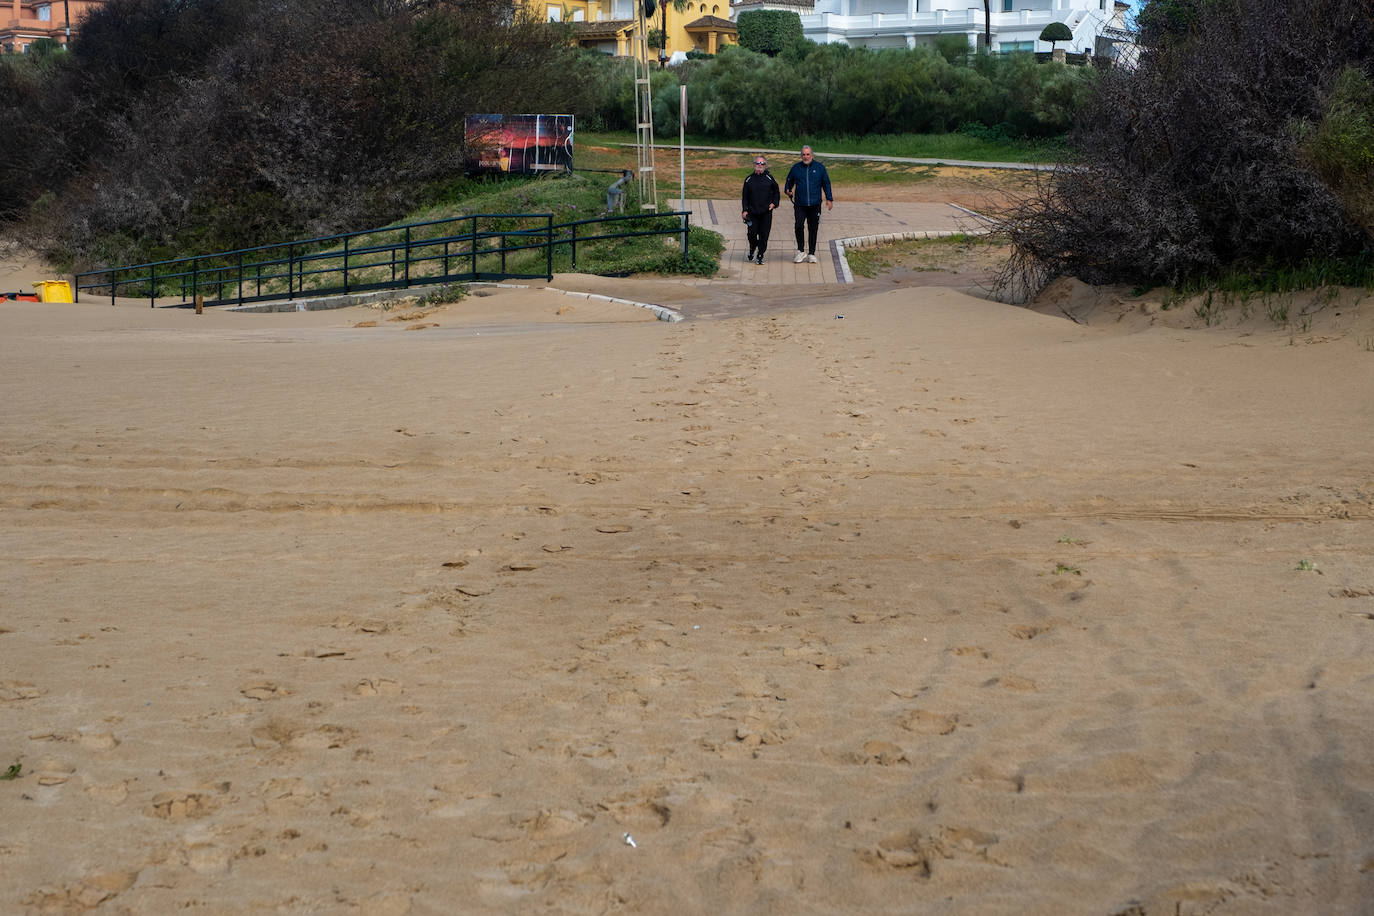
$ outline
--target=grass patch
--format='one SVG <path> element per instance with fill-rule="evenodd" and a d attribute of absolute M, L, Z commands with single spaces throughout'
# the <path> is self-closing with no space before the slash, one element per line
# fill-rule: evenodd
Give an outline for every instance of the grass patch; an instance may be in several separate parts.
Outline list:
<path fill-rule="evenodd" d="M 700 135 L 690 135 L 684 139 L 688 146 L 707 146 L 744 152 L 783 151 L 790 157 L 805 144 L 812 146 L 822 160 L 827 155 L 866 155 L 890 158 L 912 158 L 980 162 L 1049 164 L 1064 160 L 1068 150 L 1063 142 L 981 138 L 968 134 L 956 132 L 943 134 L 841 135 L 822 135 L 806 137 L 772 138 L 756 141 L 728 140 Z M 581 167 L 584 145 L 634 144 L 636 138 L 632 131 L 596 133 L 578 132 L 577 164 Z M 655 139 L 659 144 L 676 146 L 679 138 L 675 132 L 670 136 L 663 132 Z"/>
<path fill-rule="evenodd" d="M 846 249 L 845 256 L 853 274 L 871 279 L 884 273 L 899 269 L 916 272 L 927 271 L 944 271 L 959 273 L 985 267 L 988 261 L 1002 256 L 992 249 L 986 236 L 955 234 L 937 238 L 904 240 L 869 246 Z"/>
<path fill-rule="evenodd" d="M 578 226 L 575 268 L 571 230 L 561 230 L 553 255 L 553 271 L 617 275 L 637 273 L 689 274 L 707 276 L 715 274 L 724 245 L 722 236 L 699 225 L 689 224 L 688 255 L 684 264 L 678 234 L 587 241 L 588 237 L 638 232 L 650 229 L 676 229 L 679 218 L 641 214 L 636 185 L 629 185 L 624 214 L 644 216 L 640 219 Z M 572 175 L 554 175 L 538 178 L 510 178 L 493 181 L 475 194 L 470 187 L 461 188 L 452 200 L 445 200 L 411 216 L 407 222 L 435 220 L 481 213 L 551 213 L 555 226 L 616 215 L 606 210 L 606 187 L 614 180 L 613 176 L 579 172 Z M 545 255 L 542 250 L 507 257 L 507 266 L 537 273 Z M 662 210 L 675 210 L 677 202 L 659 197 Z"/>
<path fill-rule="evenodd" d="M 1343 258 L 1310 259 L 1295 265 L 1236 265 L 1224 271 L 1199 277 L 1180 284 L 1177 291 L 1185 297 L 1215 291 L 1241 297 L 1288 294 L 1301 291 L 1331 289 L 1333 299 L 1335 287 L 1354 287 L 1374 291 L 1374 251 L 1367 250 L 1357 255 Z"/>
<path fill-rule="evenodd" d="M 399 222 L 351 236 L 348 240 L 348 283 L 355 290 L 407 280 L 412 287 L 473 270 L 479 274 L 542 277 L 549 271 L 623 275 L 642 273 L 713 275 L 725 244 L 719 235 L 700 226 L 689 225 L 688 256 L 683 260 L 679 218 L 639 211 L 634 187 L 627 196 L 626 214 L 633 219 L 597 222 L 608 215 L 604 185 L 597 177 L 575 174 L 456 183 L 425 207 Z M 343 285 L 344 249 L 342 240 L 328 240 L 313 247 L 294 245 L 295 255 L 310 254 L 302 277 L 296 278 L 295 295 L 302 296 Z M 236 265 L 231 257 L 223 266 L 204 259 L 200 269 L 203 284 L 213 283 L 208 271 L 219 268 L 228 284 L 219 288 L 220 297 L 235 296 Z M 286 295 L 287 281 L 278 266 L 260 285 L 250 269 L 248 294 Z M 462 284 L 450 284 L 428 296 L 432 304 L 461 299 L 466 292 Z M 162 295 L 179 295 L 174 283 L 159 280 Z M 287 245 L 268 251 L 263 257 L 285 257 Z M 545 243 L 552 223 L 554 243 L 551 258 Z M 407 250 L 412 260 L 407 273 L 404 264 Z M 471 240 L 474 225 L 480 237 Z"/>

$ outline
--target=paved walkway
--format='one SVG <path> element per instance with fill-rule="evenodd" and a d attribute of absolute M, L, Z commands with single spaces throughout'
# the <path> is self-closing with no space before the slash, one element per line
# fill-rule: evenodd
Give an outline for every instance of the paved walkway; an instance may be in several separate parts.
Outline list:
<path fill-rule="evenodd" d="M 824 161 L 842 160 L 960 167 L 1011 170 L 1049 171 L 1058 167 L 1053 164 L 1044 164 L 1009 162 L 995 162 L 938 158 L 898 157 L 882 155 L 839 153 L 815 149 L 816 159 Z M 762 153 L 777 157 L 795 157 L 797 150 L 697 145 L 685 145 L 684 150 L 734 153 L 746 156 Z M 655 144 L 655 149 L 662 151 L 666 155 L 678 150 L 678 144 Z M 621 147 L 636 147 L 635 143 L 620 143 Z"/>
<path fill-rule="evenodd" d="M 954 205 L 933 203 L 869 202 L 837 201 L 832 211 L 822 210 L 817 247 L 818 263 L 793 264 L 796 251 L 792 205 L 785 200 L 775 215 L 764 266 L 747 263 L 748 245 L 746 229 L 740 216 L 739 200 L 686 199 L 693 223 L 723 234 L 726 246 L 717 275 L 694 282 L 769 285 L 851 283 L 845 258 L 843 240 L 912 237 L 929 237 L 984 230 L 986 226 L 975 214 Z M 680 200 L 660 198 L 660 204 L 676 208 Z"/>

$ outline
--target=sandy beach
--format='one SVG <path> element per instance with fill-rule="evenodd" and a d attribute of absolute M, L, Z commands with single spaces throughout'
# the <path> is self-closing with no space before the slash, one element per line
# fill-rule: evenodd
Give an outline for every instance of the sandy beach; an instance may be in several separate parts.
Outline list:
<path fill-rule="evenodd" d="M 235 314 L 103 304 L 0 303 L 0 764 L 20 767 L 0 784 L 0 912 L 22 914 L 880 913 L 1161 915 L 1374 913 L 1374 300 L 1350 294 L 1275 326 L 1263 309 L 1207 328 L 1185 311 L 1063 283 L 1030 310 L 943 289 L 872 285 L 759 300 L 744 314 L 664 323 L 643 309 L 535 290 L 493 289 L 423 315 L 359 307 L 321 313 Z M 554 282 L 687 306 L 731 290 L 561 277 Z"/>

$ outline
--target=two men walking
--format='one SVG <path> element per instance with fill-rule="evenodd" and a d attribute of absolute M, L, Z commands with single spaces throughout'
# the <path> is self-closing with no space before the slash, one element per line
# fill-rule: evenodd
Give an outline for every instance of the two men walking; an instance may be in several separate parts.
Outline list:
<path fill-rule="evenodd" d="M 793 263 L 816 263 L 816 243 L 822 203 L 829 209 L 833 209 L 833 195 L 826 167 L 815 159 L 811 146 L 802 146 L 800 161 L 791 166 L 782 190 L 794 203 L 794 228 L 797 250 Z M 754 157 L 753 173 L 746 178 L 742 192 L 742 215 L 748 228 L 749 252 L 748 261 L 763 265 L 774 211 L 780 202 L 777 182 L 768 171 L 765 156 Z"/>

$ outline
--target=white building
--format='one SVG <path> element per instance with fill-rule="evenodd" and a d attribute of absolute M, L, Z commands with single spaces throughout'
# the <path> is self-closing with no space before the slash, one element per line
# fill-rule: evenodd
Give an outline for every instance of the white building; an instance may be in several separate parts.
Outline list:
<path fill-rule="evenodd" d="M 1038 41 L 1041 31 L 1052 22 L 1063 22 L 1073 34 L 1072 40 L 1058 43 L 1055 48 L 1073 53 L 1086 52 L 1101 56 L 1116 56 L 1117 45 L 1130 40 L 1126 22 L 1127 4 L 1116 0 L 990 0 L 990 23 L 980 0 L 733 0 L 732 18 L 749 9 L 793 10 L 800 15 L 804 37 L 818 43 L 840 42 L 870 48 L 914 47 L 932 42 L 937 35 L 964 34 L 971 48 L 981 46 L 988 25 L 992 52 L 1052 51 L 1050 43 Z"/>

